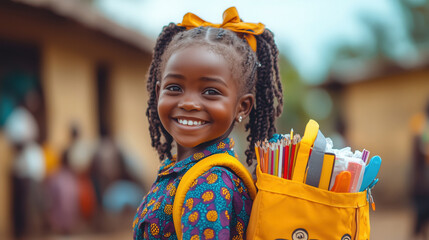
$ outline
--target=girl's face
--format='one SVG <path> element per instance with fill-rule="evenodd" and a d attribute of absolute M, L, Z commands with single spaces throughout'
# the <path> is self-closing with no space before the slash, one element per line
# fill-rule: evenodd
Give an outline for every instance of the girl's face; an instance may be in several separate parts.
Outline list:
<path fill-rule="evenodd" d="M 226 138 L 232 129 L 233 122 L 240 116 L 246 117 L 249 113 L 253 104 L 254 99 L 252 94 L 245 94 L 239 97 L 239 84 L 233 79 L 229 64 L 222 56 L 210 50 L 204 46 L 195 46 L 185 48 L 173 53 L 166 63 L 161 82 L 157 84 L 158 104 L 158 112 L 162 125 L 173 138 L 178 145 L 178 155 L 181 148 L 194 148 L 204 143 L 211 143 Z"/>

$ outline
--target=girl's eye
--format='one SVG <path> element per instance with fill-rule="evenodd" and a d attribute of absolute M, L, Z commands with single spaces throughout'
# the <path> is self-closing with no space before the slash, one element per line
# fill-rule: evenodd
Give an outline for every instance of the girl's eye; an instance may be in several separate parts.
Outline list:
<path fill-rule="evenodd" d="M 208 89 L 204 90 L 203 94 L 206 95 L 221 95 L 221 94 L 218 90 L 210 88 L 211 89 Z"/>
<path fill-rule="evenodd" d="M 175 92 L 180 92 L 181 90 L 181 88 L 179 86 L 175 85 L 170 85 L 166 87 L 167 90 Z"/>

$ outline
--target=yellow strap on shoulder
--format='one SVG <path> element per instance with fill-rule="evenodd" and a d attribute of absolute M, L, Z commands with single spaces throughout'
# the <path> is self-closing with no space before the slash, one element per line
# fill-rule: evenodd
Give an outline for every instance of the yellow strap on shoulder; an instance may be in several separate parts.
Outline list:
<path fill-rule="evenodd" d="M 213 167 L 218 166 L 227 167 L 232 171 L 244 182 L 248 189 L 251 198 L 254 199 L 256 195 L 256 188 L 253 179 L 251 175 L 248 171 L 238 160 L 227 153 L 220 153 L 218 154 L 214 154 L 208 157 L 201 160 L 196 164 L 183 176 L 177 189 L 173 205 L 173 217 L 174 225 L 177 236 L 178 239 L 182 239 L 182 228 L 181 224 L 182 210 L 186 194 L 194 181 L 200 176 L 206 172 Z"/>
<path fill-rule="evenodd" d="M 301 140 L 298 146 L 295 166 L 293 172 L 292 180 L 299 182 L 304 182 L 306 174 L 307 165 L 310 153 L 311 148 L 317 136 L 319 129 L 319 125 L 315 120 L 310 119 L 306 126 L 303 138 Z"/>

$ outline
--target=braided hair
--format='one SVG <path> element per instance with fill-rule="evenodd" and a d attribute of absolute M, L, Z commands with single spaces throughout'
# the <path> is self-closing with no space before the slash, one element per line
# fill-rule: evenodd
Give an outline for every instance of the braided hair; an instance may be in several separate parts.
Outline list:
<path fill-rule="evenodd" d="M 274 41 L 272 32 L 267 29 L 260 35 L 256 35 L 257 45 L 256 53 L 252 50 L 246 41 L 238 34 L 224 28 L 200 27 L 189 30 L 171 23 L 164 27 L 156 42 L 155 49 L 149 71 L 147 89 L 150 95 L 146 114 L 149 120 L 149 128 L 153 147 L 158 151 L 160 160 L 173 157 L 171 153 L 173 138 L 162 125 L 157 110 L 156 84 L 161 81 L 161 74 L 168 59 L 177 50 L 191 46 L 201 45 L 206 46 L 217 53 L 221 54 L 230 64 L 234 78 L 238 80 L 242 90 L 240 94 L 251 93 L 255 95 L 255 103 L 250 113 L 248 122 L 244 128 L 250 133 L 247 137 L 250 145 L 245 152 L 247 164 L 250 166 L 255 158 L 254 146 L 256 141 L 272 137 L 276 131 L 275 124 L 275 118 L 281 115 L 283 104 L 283 97 L 278 64 L 278 50 Z"/>

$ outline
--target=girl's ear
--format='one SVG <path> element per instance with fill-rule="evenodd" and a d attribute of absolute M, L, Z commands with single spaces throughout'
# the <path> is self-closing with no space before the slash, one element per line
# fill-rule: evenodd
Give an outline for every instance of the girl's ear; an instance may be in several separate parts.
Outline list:
<path fill-rule="evenodd" d="M 255 100 L 254 94 L 248 93 L 240 97 L 239 101 L 238 102 L 238 109 L 236 117 L 235 116 L 236 121 L 241 122 L 241 120 L 246 118 L 250 113 L 253 107 Z"/>
<path fill-rule="evenodd" d="M 156 86 L 156 97 L 158 100 L 160 89 L 160 83 L 161 82 L 157 81 Z"/>

